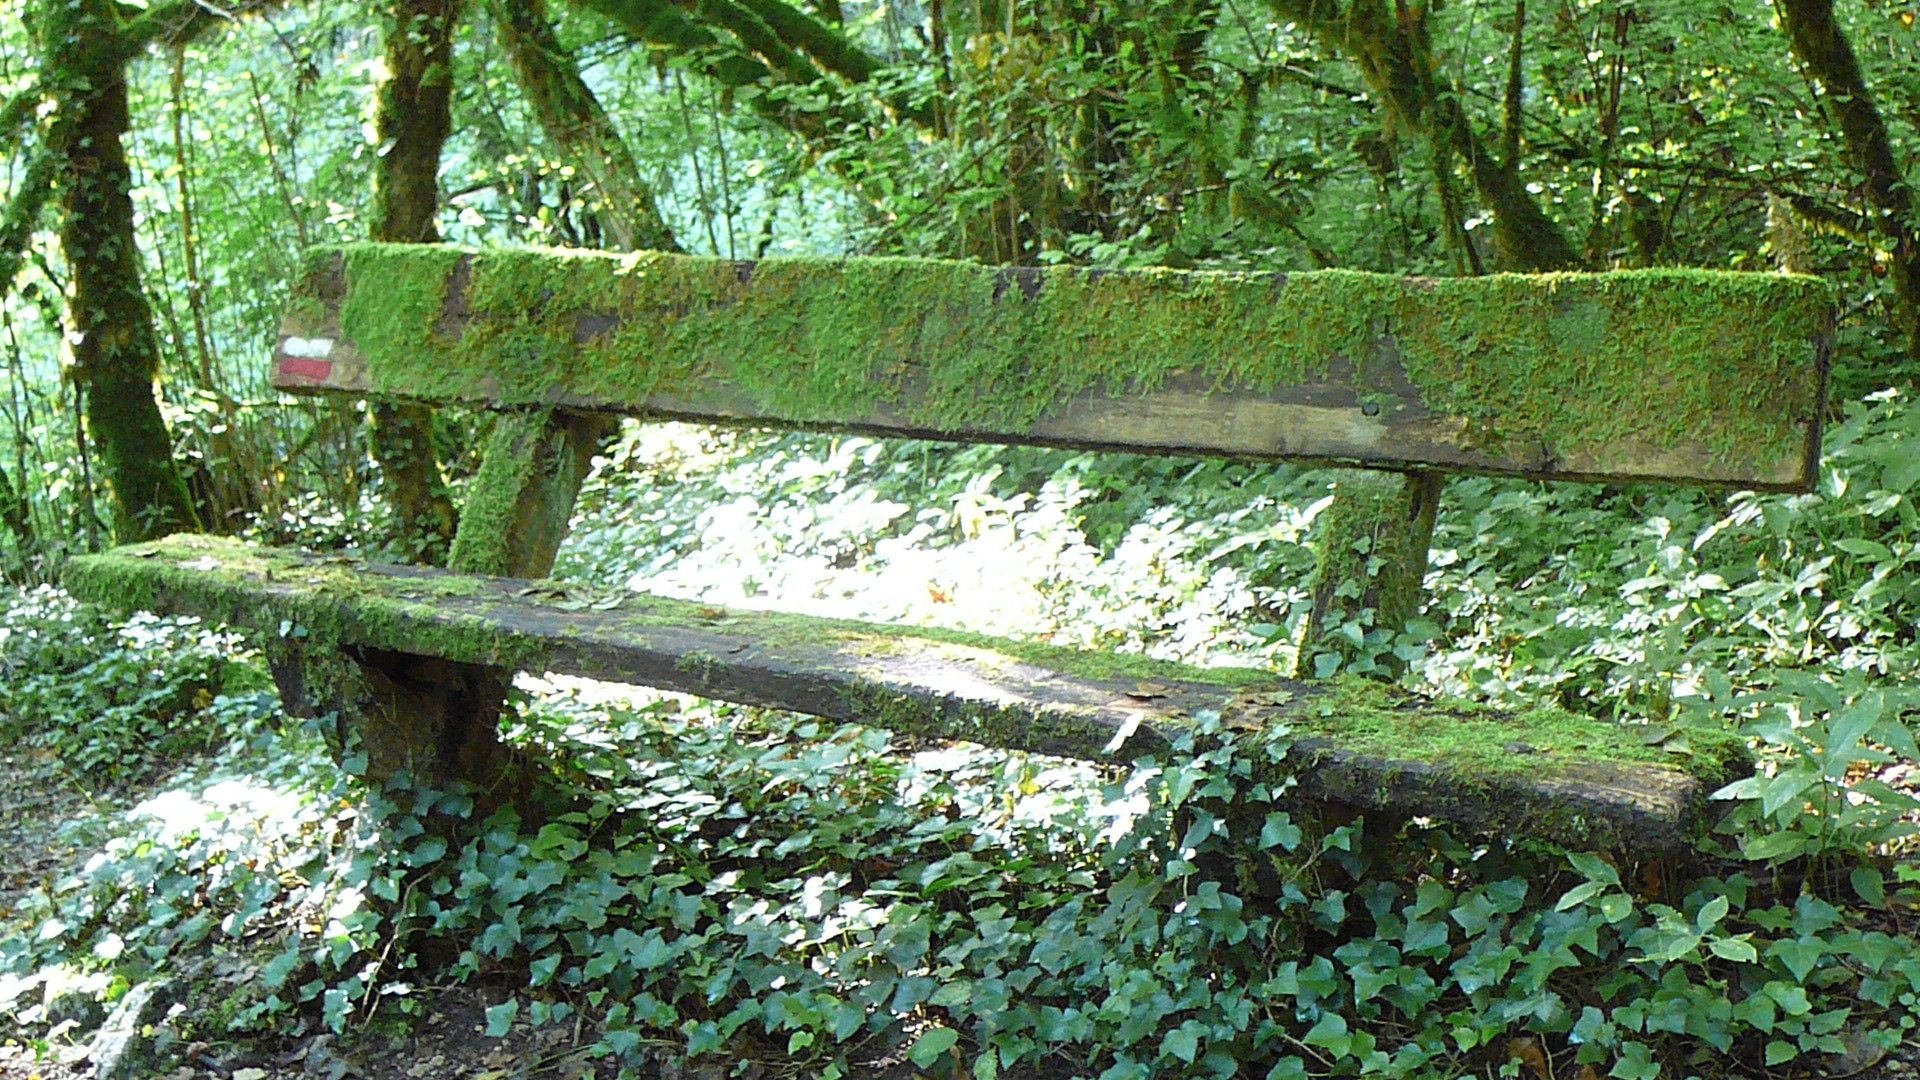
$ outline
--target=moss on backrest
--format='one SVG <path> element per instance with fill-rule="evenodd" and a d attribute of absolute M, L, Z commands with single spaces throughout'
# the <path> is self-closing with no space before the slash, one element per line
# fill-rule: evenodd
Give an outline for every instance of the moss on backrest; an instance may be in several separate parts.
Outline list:
<path fill-rule="evenodd" d="M 1176 379 L 1216 388 L 1262 392 L 1329 379 L 1463 420 L 1489 448 L 1519 438 L 1566 450 L 1593 450 L 1627 437 L 1658 448 L 1698 442 L 1720 461 L 1775 460 L 1800 452 L 1818 412 L 1834 291 L 1817 278 L 1679 270 L 1418 280 L 1340 270 L 1297 274 L 1174 271 L 1003 270 L 958 263 L 886 258 L 731 260 L 704 257 L 359 244 L 315 250 L 308 288 L 345 267 L 339 328 L 369 360 L 375 393 L 535 404 L 570 397 L 629 402 L 717 384 L 763 416 L 800 424 L 847 422 L 883 409 L 930 430 L 1019 429 L 1083 390 L 1119 395 L 1152 391 Z"/>

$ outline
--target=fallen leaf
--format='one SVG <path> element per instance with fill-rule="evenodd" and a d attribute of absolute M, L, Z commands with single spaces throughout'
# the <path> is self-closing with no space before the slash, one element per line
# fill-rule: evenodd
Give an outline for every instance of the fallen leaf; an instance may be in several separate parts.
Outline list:
<path fill-rule="evenodd" d="M 1170 688 L 1155 683 L 1142 681 L 1133 690 L 1125 691 L 1125 696 L 1140 700 L 1151 700 L 1168 696 Z"/>
<path fill-rule="evenodd" d="M 1529 1037 L 1519 1037 L 1508 1040 L 1508 1060 L 1519 1062 L 1543 1080 L 1550 1080 L 1550 1065 L 1538 1039 Z"/>
<path fill-rule="evenodd" d="M 265 1080 L 268 1075 L 265 1069 L 249 1067 L 236 1070 L 232 1073 L 231 1080 Z"/>
<path fill-rule="evenodd" d="M 1889 1053 L 1886 1047 L 1868 1037 L 1865 1029 L 1856 1026 L 1841 1033 L 1840 1038 L 1844 1051 L 1828 1055 L 1826 1077 L 1839 1078 L 1853 1076 L 1880 1063 Z"/>

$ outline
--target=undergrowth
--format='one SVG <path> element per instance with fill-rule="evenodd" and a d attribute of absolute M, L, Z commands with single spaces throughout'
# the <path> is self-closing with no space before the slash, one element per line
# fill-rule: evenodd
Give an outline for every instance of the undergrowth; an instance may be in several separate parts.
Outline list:
<path fill-rule="evenodd" d="M 1919 873 L 1903 855 L 1912 829 L 1914 558 L 1917 415 L 1897 395 L 1860 402 L 1833 433 L 1819 491 L 1794 497 L 1470 480 L 1451 483 L 1435 546 L 1430 625 L 1404 634 L 1357 626 L 1360 651 L 1416 648 L 1412 681 L 1507 702 L 1550 700 L 1596 714 L 1737 725 L 1762 750 L 1763 769 L 1718 793 L 1729 813 L 1692 856 L 1638 861 L 1408 823 L 1322 816 L 1249 779 L 1252 761 L 1286 746 L 1220 731 L 1221 749 L 1113 770 L 969 747 L 902 745 L 873 730 L 663 698 L 607 711 L 560 699 L 528 702 L 513 736 L 568 764 L 544 818 L 474 817 L 460 792 L 370 791 L 328 764 L 318 732 L 282 717 L 224 643 L 193 624 L 107 623 L 46 592 L 14 601 L 0 648 L 10 709 L 40 709 L 9 734 L 118 754 L 175 733 L 215 756 L 124 816 L 84 869 L 24 899 L 0 950 L 0 1008 L 16 1037 L 58 1042 L 64 999 L 111 999 L 150 977 L 196 978 L 210 952 L 246 967 L 241 993 L 166 1022 L 179 1039 L 356 1029 L 427 1010 L 433 986 L 464 979 L 492 987 L 491 1030 L 583 1021 L 610 1063 L 652 1044 L 832 1077 L 903 1056 L 925 1075 L 1237 1076 L 1720 1076 L 1825 1065 L 1901 1039 L 1920 1004 Z M 1322 477 L 1310 471 L 1011 449 L 643 429 L 615 449 L 591 490 L 565 573 L 717 599 L 951 625 L 1198 660 L 1232 656 L 1289 665 Z"/>

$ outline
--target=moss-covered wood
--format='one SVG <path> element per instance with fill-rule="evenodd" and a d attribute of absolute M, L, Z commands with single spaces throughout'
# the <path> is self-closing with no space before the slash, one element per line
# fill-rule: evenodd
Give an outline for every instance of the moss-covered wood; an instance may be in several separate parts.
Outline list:
<path fill-rule="evenodd" d="M 1256 670 L 1203 668 L 952 633 L 732 610 L 633 594 L 306 555 L 203 537 L 181 537 L 72 561 L 65 576 L 69 589 L 98 602 L 210 617 L 279 634 L 298 633 L 308 648 L 334 647 L 633 682 L 752 704 L 782 707 L 912 734 L 1117 762 L 1168 751 L 1172 740 L 1205 716 L 1246 741 L 1292 741 L 1289 761 L 1307 795 L 1454 820 L 1490 830 L 1524 832 L 1583 847 L 1660 848 L 1679 845 L 1699 822 L 1703 794 L 1750 766 L 1743 743 L 1721 732 L 1691 732 L 1684 757 L 1646 743 L 1643 730 L 1545 709 L 1519 714 L 1417 698 L 1387 687 L 1344 679 L 1308 685 Z"/>
<path fill-rule="evenodd" d="M 796 259 L 749 262 L 650 253 L 622 256 L 519 250 L 352 246 L 316 252 L 284 320 L 275 381 L 289 391 L 347 391 L 399 399 L 559 405 L 721 421 L 839 427 L 906 435 L 1160 452 L 1329 460 L 1557 478 L 1643 478 L 1777 488 L 1803 488 L 1812 477 L 1833 297 L 1826 283 L 1804 277 L 1677 271 L 1407 279 L 1351 272 L 1285 274 L 1023 270 L 904 259 Z"/>
<path fill-rule="evenodd" d="M 455 571 L 519 577 L 544 577 L 551 571 L 559 546 L 566 536 L 574 504 L 600 442 L 613 430 L 611 420 L 605 416 L 536 409 L 502 414 L 490 434 L 480 470 L 470 485 L 448 564 Z"/>
<path fill-rule="evenodd" d="M 382 149 L 374 164 L 371 234 L 374 240 L 404 244 L 435 244 L 440 238 L 437 223 L 439 204 L 438 178 L 442 149 L 451 128 L 452 36 L 462 5 L 461 0 L 397 0 L 382 7 L 386 27 L 381 78 L 375 95 L 374 124 Z M 371 410 L 370 445 L 382 473 L 384 493 L 394 512 L 396 540 L 414 561 L 444 563 L 458 520 L 433 448 L 431 411 L 409 403 L 375 402 Z"/>
<path fill-rule="evenodd" d="M 1399 473 L 1365 470 L 1336 470 L 1333 480 L 1333 500 L 1315 522 L 1314 547 L 1317 565 L 1311 587 L 1313 604 L 1300 644 L 1296 676 L 1314 678 L 1362 653 L 1367 633 L 1378 628 L 1392 634 L 1402 633 L 1424 604 L 1424 581 L 1442 488 L 1441 477 L 1434 473 Z M 1403 666 L 1389 654 L 1381 664 L 1396 674 Z"/>

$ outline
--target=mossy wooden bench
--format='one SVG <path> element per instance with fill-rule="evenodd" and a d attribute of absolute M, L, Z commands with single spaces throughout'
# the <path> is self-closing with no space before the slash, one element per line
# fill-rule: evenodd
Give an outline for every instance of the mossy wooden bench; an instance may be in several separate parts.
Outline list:
<path fill-rule="evenodd" d="M 498 766 L 497 722 L 512 671 L 549 671 L 629 682 L 1001 747 L 1115 761 L 1166 751 L 1184 729 L 1289 734 L 1284 769 L 1309 797 L 1602 848 L 1673 849 L 1703 821 L 1706 793 L 1749 765 L 1744 745 L 1722 732 L 1689 732 L 1687 749 L 1642 738 L 1648 729 L 1544 709 L 1518 713 L 1427 699 L 1359 680 L 1302 681 L 1251 669 L 1205 668 L 934 631 L 732 610 L 545 581 L 604 418 L 621 415 L 1173 455 L 1330 462 L 1390 471 L 1355 474 L 1357 531 L 1324 555 L 1320 592 L 1417 595 L 1442 472 L 1800 490 L 1814 478 L 1832 309 L 1830 289 L 1809 278 L 1674 271 L 1424 280 L 1340 272 L 1285 274 L 1002 269 L 900 259 L 766 260 L 359 245 L 315 251 L 283 322 L 274 378 L 284 390 L 500 409 L 446 570 L 380 565 L 190 535 L 74 560 L 65 580 L 86 599 L 213 618 L 266 631 L 290 708 L 341 710 L 359 729 L 374 777 L 485 778 Z M 1366 576 L 1366 589 L 1336 589 L 1345 573 Z"/>

